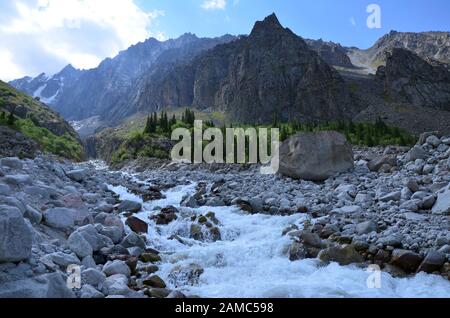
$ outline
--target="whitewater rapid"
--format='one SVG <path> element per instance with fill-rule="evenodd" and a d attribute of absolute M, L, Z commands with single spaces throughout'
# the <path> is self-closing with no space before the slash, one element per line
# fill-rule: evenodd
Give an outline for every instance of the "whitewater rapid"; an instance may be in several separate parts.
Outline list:
<path fill-rule="evenodd" d="M 288 237 L 282 235 L 283 230 L 295 223 L 301 229 L 305 216 L 299 215 L 288 216 L 248 215 L 234 207 L 204 207 L 193 209 L 179 207 L 184 194 L 194 194 L 196 185 L 193 183 L 186 186 L 179 186 L 165 192 L 166 199 L 145 203 L 143 211 L 136 216 L 149 224 L 148 244 L 161 252 L 162 261 L 157 274 L 168 283 L 168 288 L 177 289 L 189 295 L 196 295 L 202 297 L 243 298 L 288 298 L 363 297 L 378 298 L 411 297 L 415 298 L 430 297 L 450 297 L 450 282 L 439 276 L 421 273 L 411 278 L 394 278 L 385 272 L 381 274 L 381 288 L 369 288 L 367 282 L 372 272 L 353 266 L 340 266 L 334 263 L 327 266 L 321 266 L 319 261 L 313 259 L 290 262 L 288 255 L 288 249 L 291 242 Z M 219 228 L 223 239 L 216 242 L 201 242 L 188 238 L 192 215 L 203 215 L 213 211 L 220 222 Z M 171 271 L 180 266 L 186 267 L 193 264 L 200 266 L 204 271 L 197 283 L 192 285 L 187 283 L 180 286 L 180 281 L 171 282 Z M 158 226 L 148 218 L 170 204 L 179 209 L 178 219 L 166 226 Z M 141 198 L 131 193 L 123 186 L 116 187 L 110 186 L 111 190 L 118 194 L 122 200 L 127 199 L 143 202 Z M 182 238 L 183 243 L 173 238 L 175 234 Z"/>

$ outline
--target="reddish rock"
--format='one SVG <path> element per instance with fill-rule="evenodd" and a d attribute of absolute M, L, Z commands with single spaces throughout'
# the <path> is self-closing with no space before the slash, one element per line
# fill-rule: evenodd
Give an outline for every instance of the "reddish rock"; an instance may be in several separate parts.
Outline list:
<path fill-rule="evenodd" d="M 86 208 L 86 206 L 82 198 L 82 197 L 77 194 L 69 194 L 65 196 L 60 200 L 64 203 L 64 205 L 65 207 L 70 208 Z"/>
<path fill-rule="evenodd" d="M 397 249 L 393 251 L 392 256 L 392 264 L 399 267 L 400 268 L 409 273 L 413 273 L 416 272 L 422 262 L 423 258 L 418 254 L 414 252 L 406 250 Z"/>
<path fill-rule="evenodd" d="M 126 222 L 126 225 L 129 226 L 132 231 L 138 234 L 147 234 L 148 230 L 148 224 L 145 222 L 136 217 L 132 216 L 128 218 Z"/>

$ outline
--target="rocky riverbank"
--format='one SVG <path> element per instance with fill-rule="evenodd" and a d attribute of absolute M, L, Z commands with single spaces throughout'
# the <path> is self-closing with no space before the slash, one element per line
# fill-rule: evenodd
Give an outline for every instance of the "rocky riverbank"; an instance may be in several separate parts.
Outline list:
<path fill-rule="evenodd" d="M 279 175 L 263 176 L 257 166 L 206 166 L 176 165 L 162 161 L 134 162 L 128 166 L 128 173 L 111 171 L 92 163 L 77 165 L 47 157 L 24 160 L 13 158 L 0 158 L 0 297 L 180 297 L 196 295 L 183 286 L 203 286 L 211 274 L 206 267 L 221 268 L 232 262 L 222 253 L 216 253 L 214 263 L 209 259 L 203 264 L 189 263 L 187 267 L 176 264 L 182 259 L 190 260 L 188 251 L 179 256 L 175 251 L 194 247 L 197 254 L 210 252 L 210 244 L 227 244 L 237 240 L 244 230 L 229 229 L 225 223 L 229 214 L 239 217 L 239 223 L 250 222 L 248 226 L 266 222 L 272 218 L 279 228 L 264 227 L 267 234 L 282 243 L 278 257 L 293 264 L 306 259 L 318 260 L 314 272 L 329 262 L 345 265 L 354 264 L 377 264 L 393 277 L 407 277 L 421 271 L 450 279 L 450 138 L 426 134 L 413 149 L 389 148 L 355 149 L 355 169 L 320 183 L 294 180 Z M 68 290 L 66 279 L 76 277 L 80 269 L 81 289 Z"/>

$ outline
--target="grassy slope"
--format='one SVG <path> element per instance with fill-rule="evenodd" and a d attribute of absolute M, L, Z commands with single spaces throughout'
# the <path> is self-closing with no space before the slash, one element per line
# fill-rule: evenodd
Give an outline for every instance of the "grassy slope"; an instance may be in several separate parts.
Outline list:
<path fill-rule="evenodd" d="M 19 92 L 4 82 L 0 81 L 0 114 L 4 113 L 7 119 L 11 110 L 14 110 L 15 118 L 15 122 L 10 127 L 21 132 L 26 136 L 36 141 L 44 152 L 52 153 L 68 159 L 82 160 L 84 155 L 83 147 L 79 141 L 75 132 L 59 115 L 42 104 L 36 101 L 31 97 Z M 7 120 L 0 118 L 0 125 L 8 125 Z"/>

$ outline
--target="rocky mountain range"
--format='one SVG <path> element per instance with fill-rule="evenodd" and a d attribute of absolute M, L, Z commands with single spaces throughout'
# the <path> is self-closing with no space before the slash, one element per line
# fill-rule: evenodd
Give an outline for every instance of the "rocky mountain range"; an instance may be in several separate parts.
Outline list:
<path fill-rule="evenodd" d="M 26 77 L 12 81 L 10 84 L 25 93 L 36 98 L 45 103 L 53 106 L 59 104 L 65 87 L 71 87 L 80 77 L 85 72 L 80 70 L 75 69 L 72 65 L 68 65 L 60 72 L 50 77 L 43 73 L 34 78 Z"/>
<path fill-rule="evenodd" d="M 182 65 L 163 76 L 149 77 L 143 88 L 134 99 L 138 106 L 138 111 L 147 112 L 169 106 L 174 107 L 188 106 L 204 110 L 211 109 L 227 113 L 234 121 L 252 123 L 265 123 L 273 121 L 277 117 L 281 120 L 291 120 L 298 117 L 318 119 L 349 118 L 357 108 L 352 105 L 351 94 L 340 75 L 313 51 L 303 40 L 288 29 L 283 28 L 274 14 L 262 21 L 256 23 L 250 35 L 229 43 L 218 46 L 200 55 L 190 63 Z"/>
<path fill-rule="evenodd" d="M 77 70 L 70 66 L 50 78 L 42 74 L 36 78 L 26 78 L 10 82 L 13 86 L 47 103 L 69 120 L 88 120 L 102 126 L 115 126 L 130 116 L 177 107 L 192 107 L 203 111 L 225 113 L 231 120 L 249 123 L 264 123 L 277 119 L 285 121 L 293 119 L 308 120 L 325 120 L 348 119 L 368 121 L 381 117 L 388 122 L 419 134 L 426 129 L 450 131 L 449 121 L 448 64 L 450 60 L 450 32 L 401 33 L 393 31 L 383 37 L 371 48 L 364 50 L 321 40 L 305 40 L 281 25 L 274 14 L 261 21 L 257 22 L 249 35 L 236 37 L 228 35 L 215 39 L 200 38 L 188 33 L 177 39 L 163 42 L 151 39 L 131 47 L 114 58 L 105 60 L 95 69 L 84 71 Z M 425 124 L 419 127 L 415 124 L 421 117 Z M 404 51 L 394 51 L 400 47 Z"/>
<path fill-rule="evenodd" d="M 47 103 L 69 120 L 79 120 L 99 115 L 108 120 L 112 119 L 107 115 L 118 111 L 120 119 L 132 113 L 127 108 L 130 91 L 138 87 L 137 83 L 139 79 L 153 73 L 156 68 L 170 68 L 174 65 L 188 61 L 199 53 L 220 44 L 233 40 L 233 36 L 228 35 L 218 38 L 199 38 L 192 34 L 186 34 L 177 39 L 161 42 L 152 38 L 131 47 L 114 58 L 105 60 L 96 68 L 84 71 L 76 70 L 69 65 L 61 72 L 51 77 L 41 74 L 36 79 L 26 78 L 10 82 L 12 85 L 24 92 L 35 97 L 40 97 L 42 101 Z M 117 110 L 123 106 L 122 112 Z"/>

